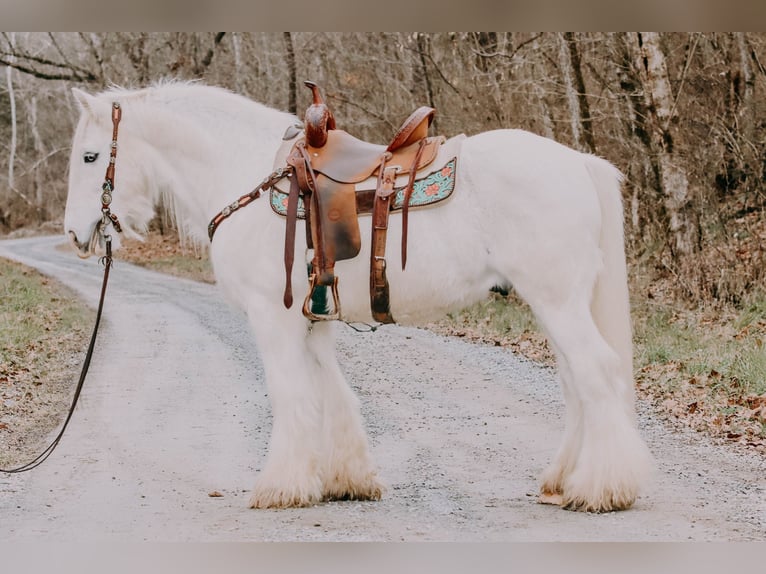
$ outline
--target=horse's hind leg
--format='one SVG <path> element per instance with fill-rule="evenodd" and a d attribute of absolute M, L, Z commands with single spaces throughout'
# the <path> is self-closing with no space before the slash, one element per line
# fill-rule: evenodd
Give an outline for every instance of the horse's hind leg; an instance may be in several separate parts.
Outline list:
<path fill-rule="evenodd" d="M 631 405 L 627 404 L 625 387 L 633 382 L 625 380 L 619 357 L 602 336 L 592 317 L 588 298 L 575 296 L 558 306 L 549 306 L 538 309 L 538 315 L 557 351 L 569 411 L 564 443 L 553 463 L 543 476 L 542 492 L 544 501 L 547 494 L 561 495 L 560 505 L 570 509 L 598 512 L 630 508 L 650 469 L 650 455 L 636 428 Z"/>
<path fill-rule="evenodd" d="M 558 370 L 566 407 L 564 435 L 553 461 L 542 475 L 539 502 L 548 504 L 563 505 L 563 487 L 564 477 L 569 475 L 574 468 L 581 445 L 583 433 L 583 408 L 579 397 L 572 387 L 572 375 L 555 344 L 548 340 L 557 357 Z"/>
<path fill-rule="evenodd" d="M 378 478 L 369 451 L 368 440 L 363 425 L 358 400 L 346 381 L 337 359 L 334 335 L 335 324 L 316 323 L 308 339 L 308 346 L 319 366 L 317 383 L 322 387 L 323 412 L 322 425 L 322 467 L 323 497 L 328 500 L 379 500 L 384 488 Z"/>

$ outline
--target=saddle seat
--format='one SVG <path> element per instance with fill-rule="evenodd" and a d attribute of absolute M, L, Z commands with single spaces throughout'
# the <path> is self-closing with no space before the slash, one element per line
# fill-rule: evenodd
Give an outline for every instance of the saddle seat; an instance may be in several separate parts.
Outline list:
<path fill-rule="evenodd" d="M 337 182 L 358 184 L 377 174 L 384 157 L 388 156 L 386 167 L 398 166 L 397 175 L 409 174 L 413 167 L 417 172 L 430 164 L 435 158 L 443 139 L 438 137 L 425 138 L 426 144 L 417 165 L 413 164 L 420 140 L 395 148 L 392 152 L 387 146 L 363 141 L 345 131 L 337 129 L 328 132 L 326 145 L 318 149 L 306 144 L 306 150 L 311 160 L 311 166 L 315 173 L 320 173 Z"/>

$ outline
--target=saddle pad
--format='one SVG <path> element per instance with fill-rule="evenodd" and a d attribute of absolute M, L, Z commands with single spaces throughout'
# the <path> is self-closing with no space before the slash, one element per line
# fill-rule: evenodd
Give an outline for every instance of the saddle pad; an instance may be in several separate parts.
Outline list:
<path fill-rule="evenodd" d="M 409 204 L 410 207 L 423 207 L 447 200 L 454 190 L 460 147 L 466 136 L 462 134 L 451 138 L 441 145 L 436 158 L 415 180 Z M 286 216 L 287 199 L 289 191 L 289 180 L 285 178 L 270 189 L 270 205 L 276 214 Z M 370 213 L 367 204 L 371 207 L 372 196 L 366 199 L 363 188 L 369 187 L 369 191 L 374 195 L 376 177 L 364 182 L 368 185 L 356 184 L 357 194 L 358 214 Z M 402 210 L 404 200 L 404 190 L 408 176 L 397 177 L 395 187 L 396 191 L 391 206 L 392 211 Z M 275 165 L 282 165 L 293 144 L 288 141 L 283 144 L 275 158 Z M 299 198 L 298 209 L 298 217 L 305 220 L 305 212 L 302 198 Z"/>
<path fill-rule="evenodd" d="M 457 157 L 455 157 L 439 169 L 414 182 L 409 204 L 410 208 L 422 207 L 440 202 L 448 198 L 454 190 L 456 173 Z M 270 191 L 270 203 L 274 212 L 282 216 L 287 216 L 288 194 L 274 187 Z M 397 187 L 391 206 L 391 211 L 397 211 L 403 209 L 404 199 L 404 187 Z M 303 198 L 299 197 L 297 214 L 299 219 L 305 219 L 305 211 Z"/>

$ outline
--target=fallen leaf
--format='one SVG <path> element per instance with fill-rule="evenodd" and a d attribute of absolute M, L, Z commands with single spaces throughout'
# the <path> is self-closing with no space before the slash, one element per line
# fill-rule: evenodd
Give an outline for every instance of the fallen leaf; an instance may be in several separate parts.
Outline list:
<path fill-rule="evenodd" d="M 688 414 L 692 414 L 697 411 L 698 403 L 697 401 L 694 401 L 687 406 Z"/>

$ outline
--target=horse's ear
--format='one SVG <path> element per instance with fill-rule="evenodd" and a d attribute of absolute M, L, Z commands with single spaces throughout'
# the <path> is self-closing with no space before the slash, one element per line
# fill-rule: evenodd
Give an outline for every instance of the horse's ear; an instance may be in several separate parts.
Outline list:
<path fill-rule="evenodd" d="M 99 101 L 93 96 L 80 89 L 73 87 L 72 89 L 72 93 L 79 107 L 81 112 L 85 113 L 86 112 L 95 113 Z"/>

